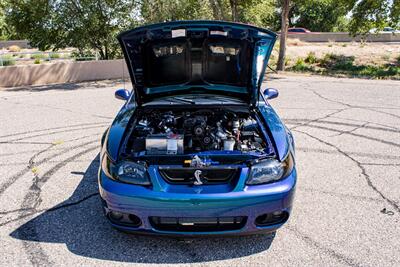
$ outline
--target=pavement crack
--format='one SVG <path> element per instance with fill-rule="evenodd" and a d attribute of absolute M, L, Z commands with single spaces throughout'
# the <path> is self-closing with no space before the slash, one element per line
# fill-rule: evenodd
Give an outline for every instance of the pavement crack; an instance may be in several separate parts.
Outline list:
<path fill-rule="evenodd" d="M 399 213 L 400 213 L 400 206 L 394 201 L 385 196 L 372 182 L 371 178 L 370 177 L 367 173 L 365 167 L 358 161 L 348 153 L 342 150 L 338 147 L 337 146 L 330 143 L 312 135 L 306 132 L 298 130 L 294 130 L 300 133 L 304 134 L 315 140 L 319 141 L 321 143 L 331 147 L 335 149 L 341 154 L 349 159 L 355 163 L 361 171 L 361 175 L 363 176 L 366 181 L 368 186 L 390 205 Z"/>
<path fill-rule="evenodd" d="M 364 135 L 351 132 L 349 132 L 328 127 L 315 125 L 307 125 L 307 127 L 313 128 L 326 130 L 334 132 L 341 133 L 361 138 L 378 142 L 391 146 L 400 147 L 400 144 L 398 143 L 393 142 L 377 138 Z M 293 127 L 289 129 L 291 129 L 292 130 L 297 130 Z"/>
<path fill-rule="evenodd" d="M 99 195 L 99 193 L 97 192 L 85 196 L 75 201 L 62 204 L 48 209 L 41 209 L 39 210 L 35 208 L 24 208 L 13 210 L 0 212 L 0 215 L 6 215 L 19 212 L 23 212 L 25 213 L 22 217 L 21 215 L 17 217 L 0 223 L 0 226 L 3 226 L 13 222 L 18 221 L 29 216 L 35 215 L 39 213 L 46 212 L 52 212 L 66 208 L 76 206 L 94 197 Z"/>
<path fill-rule="evenodd" d="M 98 149 L 98 145 L 88 148 L 76 154 L 57 164 L 50 169 L 46 172 L 40 177 L 37 175 L 34 176 L 33 182 L 28 193 L 25 197 L 24 201 L 21 208 L 36 208 L 40 203 L 40 199 L 41 189 L 44 184 L 60 169 L 70 162 L 96 149 Z"/>
<path fill-rule="evenodd" d="M 399 133 L 400 129 L 390 126 L 379 124 L 373 123 L 373 122 L 357 120 L 360 122 L 364 122 L 361 124 L 349 123 L 332 121 L 328 121 L 319 119 L 312 122 L 315 123 L 324 124 L 328 124 L 340 126 L 359 127 L 364 124 L 363 128 L 368 129 L 386 132 L 390 132 Z M 301 125 L 302 122 L 308 122 L 311 120 L 301 119 L 283 119 L 286 123 L 293 124 L 297 125 L 295 124 Z M 335 118 L 344 120 L 343 119 L 343 118 L 338 117 L 330 116 L 330 118 Z M 379 127 L 373 126 L 370 124 L 374 124 L 378 125 L 383 126 L 385 127 Z"/>
<path fill-rule="evenodd" d="M 17 135 L 22 135 L 35 133 L 53 130 L 68 129 L 82 126 L 99 125 L 105 125 L 103 126 L 110 124 L 107 122 L 99 122 L 97 123 L 87 123 L 79 124 L 64 126 L 49 128 L 41 129 L 37 130 L 20 132 L 4 135 L 0 136 L 0 138 L 9 137 L 11 136 L 14 137 Z"/>
<path fill-rule="evenodd" d="M 6 143 L 19 141 L 36 137 L 47 136 L 56 134 L 61 133 L 71 132 L 76 131 L 80 131 L 89 129 L 93 129 L 97 128 L 104 127 L 104 125 L 95 125 L 97 126 L 92 126 L 82 127 L 74 129 L 59 130 L 59 131 L 48 132 L 32 135 L 25 137 L 21 137 L 8 140 L 4 141 L 0 141 L 0 143 Z"/>
<path fill-rule="evenodd" d="M 291 231 L 299 238 L 309 245 L 325 252 L 338 261 L 352 267 L 364 266 L 364 265 L 357 262 L 353 259 L 346 256 L 330 248 L 328 248 L 319 243 L 313 239 L 309 236 L 301 232 L 296 228 L 292 226 L 288 225 L 287 228 Z"/>
<path fill-rule="evenodd" d="M 326 101 L 333 103 L 339 104 L 347 107 L 348 108 L 353 108 L 353 106 L 347 103 L 336 100 L 331 99 L 324 96 L 312 89 L 305 89 L 311 92 L 320 98 Z"/>
<path fill-rule="evenodd" d="M 349 108 L 342 108 L 344 109 L 340 109 L 318 118 L 306 121 L 305 123 L 302 123 L 290 128 L 292 130 L 297 128 L 300 127 L 306 126 L 314 122 L 317 122 L 328 118 L 339 113 L 344 111 L 348 109 Z"/>
<path fill-rule="evenodd" d="M 32 165 L 30 166 L 28 162 L 28 166 L 23 169 L 17 173 L 8 178 L 5 179 L 5 182 L 0 185 L 0 195 L 4 193 L 10 186 L 14 184 L 17 180 L 30 171 L 31 171 Z M 97 138 L 96 140 L 91 141 L 79 144 L 75 146 L 66 148 L 67 149 L 62 150 L 59 152 L 43 159 L 37 162 L 34 163 L 36 167 L 45 162 L 55 157 L 60 156 L 74 149 L 75 149 L 91 144 L 98 142 Z M 31 157 L 37 157 L 37 155 L 36 154 L 41 154 L 45 152 L 43 151 L 39 151 L 39 152 L 34 155 Z M 49 147 L 48 147 L 44 150 L 48 151 Z"/>
<path fill-rule="evenodd" d="M 336 192 L 321 190 L 316 189 L 312 188 L 302 188 L 298 190 L 302 190 L 314 193 L 314 192 L 319 193 L 320 193 L 336 197 L 341 197 L 358 200 L 365 201 L 367 201 L 381 203 L 385 200 L 381 199 L 373 198 L 371 197 L 359 196 L 348 194 Z"/>
<path fill-rule="evenodd" d="M 346 152 L 349 154 L 355 156 L 366 157 L 375 159 L 394 160 L 400 160 L 400 156 L 393 155 L 377 154 L 373 153 L 353 152 Z M 328 150 L 316 148 L 302 147 L 296 147 L 296 151 L 309 152 L 313 153 L 332 154 L 340 154 L 338 151 L 334 150 Z M 364 165 L 368 165 L 368 163 L 360 163 Z"/>
<path fill-rule="evenodd" d="M 86 112 L 80 112 L 70 109 L 61 107 L 49 106 L 51 105 L 36 104 L 30 103 L 30 106 L 33 107 L 45 108 L 53 110 L 59 110 L 64 112 L 68 112 L 74 114 L 82 115 L 86 115 L 97 118 L 106 119 L 114 119 L 114 118 L 106 116 L 99 115 L 97 114 L 93 114 Z M 14 102 L 8 102 L 16 105 L 24 105 L 26 104 L 16 101 L 12 101 Z"/>
<path fill-rule="evenodd" d="M 341 134 L 348 134 L 352 133 L 357 130 L 365 127 L 369 122 L 367 122 L 363 124 L 348 131 L 343 131 L 339 133 L 332 135 L 331 136 L 331 137 L 343 135 Z"/>
<path fill-rule="evenodd" d="M 33 182 L 28 192 L 25 196 L 21 205 L 21 209 L 29 209 L 27 208 L 37 209 L 37 208 L 41 201 L 41 190 L 44 184 L 59 170 L 70 162 L 88 153 L 98 149 L 98 145 L 88 148 L 73 155 L 64 160 L 64 161 L 57 164 L 50 169 L 40 177 L 36 175 L 34 177 Z M 28 258 L 33 265 L 54 265 L 53 263 L 40 245 L 40 243 L 32 243 L 27 241 L 23 241 L 23 246 L 28 256 Z M 27 230 L 19 233 L 19 239 L 24 240 L 38 240 L 38 234 L 36 228 L 35 221 L 32 221 Z M 19 216 L 25 216 L 27 212 L 21 211 Z"/>
<path fill-rule="evenodd" d="M 31 208 L 24 208 L 22 209 L 17 209 L 6 211 L 0 211 L 0 215 L 7 215 L 13 213 L 24 211 L 30 210 L 29 211 L 35 210 Z"/>
<path fill-rule="evenodd" d="M 42 150 L 41 150 L 36 153 L 29 159 L 27 167 L 25 168 L 15 175 L 14 175 L 8 179 L 6 179 L 6 182 L 1 185 L 0 188 L 0 195 L 10 186 L 18 179 L 31 170 L 34 166 L 34 160 L 40 155 L 48 151 L 56 145 L 52 144 L 51 145 Z"/>
<path fill-rule="evenodd" d="M 360 162 L 361 165 L 374 166 L 394 166 L 394 167 L 396 166 L 400 166 L 400 163 L 364 163 Z"/>
<path fill-rule="evenodd" d="M 329 102 L 340 104 L 347 107 L 348 108 L 357 108 L 366 110 L 374 112 L 383 114 L 397 118 L 400 118 L 400 115 L 398 115 L 391 113 L 374 109 L 378 107 L 372 107 L 356 105 L 352 105 L 342 101 L 334 100 L 324 96 L 312 89 L 308 89 L 306 90 L 310 91 L 317 96 L 322 99 Z"/>

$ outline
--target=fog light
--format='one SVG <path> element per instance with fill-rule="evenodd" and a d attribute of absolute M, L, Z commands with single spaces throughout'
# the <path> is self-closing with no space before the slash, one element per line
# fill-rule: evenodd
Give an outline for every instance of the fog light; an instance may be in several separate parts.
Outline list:
<path fill-rule="evenodd" d="M 276 211 L 271 214 L 274 216 L 281 216 L 283 212 L 281 211 Z"/>
<path fill-rule="evenodd" d="M 120 220 L 123 218 L 123 213 L 116 211 L 110 211 L 109 215 L 111 218 L 111 219 L 119 221 Z"/>

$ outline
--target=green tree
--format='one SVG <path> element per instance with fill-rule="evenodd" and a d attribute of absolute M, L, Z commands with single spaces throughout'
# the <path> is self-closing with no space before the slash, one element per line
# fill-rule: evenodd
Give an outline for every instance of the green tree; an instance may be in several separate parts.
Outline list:
<path fill-rule="evenodd" d="M 349 28 L 350 28 L 350 32 L 354 35 L 359 34 L 367 34 L 371 29 L 375 29 L 379 30 L 386 26 L 399 27 L 400 19 L 400 0 L 382 0 L 378 1 L 374 0 L 360 0 L 354 8 Z"/>
<path fill-rule="evenodd" d="M 6 22 L 6 16 L 5 11 L 7 7 L 7 2 L 3 0 L 0 0 L 0 40 L 7 39 L 12 33 L 12 31 Z"/>
<path fill-rule="evenodd" d="M 297 27 L 303 27 L 313 31 L 329 32 L 332 31 L 345 31 L 346 22 L 345 17 L 351 10 L 354 6 L 357 0 L 294 0 L 289 16 L 290 18 L 289 25 Z"/>
<path fill-rule="evenodd" d="M 277 27 L 276 19 L 278 15 L 276 5 L 277 0 L 251 0 L 242 2 L 241 8 L 242 10 L 240 14 L 240 18 L 239 18 L 241 22 L 250 23 L 262 27 L 273 29 Z"/>
<path fill-rule="evenodd" d="M 180 20 L 207 19 L 211 19 L 213 18 L 211 9 L 208 0 L 142 0 L 140 10 L 141 11 L 142 23 L 150 23 Z"/>
<path fill-rule="evenodd" d="M 119 1 L 121 0 L 67 0 L 63 1 L 53 0 L 9 0 L 10 6 L 6 13 L 7 17 L 6 20 L 8 24 L 12 25 L 19 34 L 30 41 L 32 45 L 37 47 L 42 50 L 52 49 L 55 50 L 66 47 L 76 47 L 83 53 L 87 50 L 97 50 L 102 60 L 116 57 L 120 52 L 115 36 L 121 31 L 135 25 L 138 16 L 137 7 L 137 3 L 133 0 Z"/>

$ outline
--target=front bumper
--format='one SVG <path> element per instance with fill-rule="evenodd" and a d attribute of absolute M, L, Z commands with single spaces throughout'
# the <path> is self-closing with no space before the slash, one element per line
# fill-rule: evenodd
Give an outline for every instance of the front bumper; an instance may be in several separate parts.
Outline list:
<path fill-rule="evenodd" d="M 295 168 L 287 178 L 278 182 L 264 185 L 246 186 L 247 173 L 243 172 L 236 187 L 230 189 L 214 185 L 208 186 L 175 186 L 171 189 L 165 184 L 156 183 L 163 179 L 158 177 L 156 172 L 149 169 L 150 174 L 153 184 L 153 188 L 121 183 L 110 179 L 99 169 L 99 184 L 100 194 L 106 209 L 139 216 L 141 223 L 138 227 L 117 224 L 110 220 L 114 227 L 124 231 L 137 233 L 180 236 L 227 235 L 255 234 L 262 232 L 273 232 L 283 225 L 288 217 L 280 223 L 266 226 L 257 226 L 255 222 L 256 218 L 263 214 L 282 211 L 289 215 L 291 211 L 295 189 L 297 175 Z M 166 217 L 195 218 L 224 217 L 242 216 L 246 218 L 246 222 L 241 229 L 217 231 L 167 231 L 155 229 L 150 222 L 151 216 Z"/>

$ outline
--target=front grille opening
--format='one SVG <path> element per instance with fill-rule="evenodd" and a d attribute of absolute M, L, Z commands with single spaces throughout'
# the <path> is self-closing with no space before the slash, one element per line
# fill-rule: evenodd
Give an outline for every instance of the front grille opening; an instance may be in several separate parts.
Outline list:
<path fill-rule="evenodd" d="M 239 177 L 240 173 L 240 168 L 215 167 L 199 168 L 187 167 L 173 168 L 160 166 L 159 171 L 160 175 L 170 184 L 193 184 L 195 181 L 195 172 L 200 169 L 201 173 L 200 178 L 203 184 L 207 185 L 214 184 L 226 184 L 235 181 Z"/>
<path fill-rule="evenodd" d="M 258 226 L 269 226 L 279 224 L 286 222 L 289 216 L 288 212 L 284 211 L 275 211 L 277 212 L 263 214 L 257 217 L 255 221 L 255 224 Z"/>
<path fill-rule="evenodd" d="M 244 227 L 248 218 L 243 216 L 227 217 L 203 217 L 199 218 L 177 217 L 154 217 L 149 217 L 150 223 L 154 229 L 162 231 L 189 232 L 204 232 L 223 231 L 227 231 L 238 230 Z"/>

